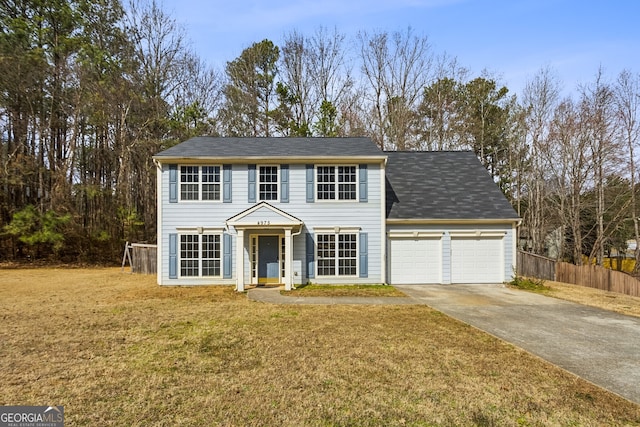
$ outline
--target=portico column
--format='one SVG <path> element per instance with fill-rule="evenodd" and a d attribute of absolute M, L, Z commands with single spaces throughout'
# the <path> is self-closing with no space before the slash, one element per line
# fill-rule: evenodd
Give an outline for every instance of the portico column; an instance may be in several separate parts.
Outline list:
<path fill-rule="evenodd" d="M 244 292 L 244 229 L 237 229 L 236 250 L 236 273 L 237 283 L 236 290 L 239 292 Z"/>
<path fill-rule="evenodd" d="M 292 256 L 293 258 L 292 249 L 292 236 L 291 229 L 285 229 L 285 262 L 284 267 L 285 275 L 284 280 L 285 290 L 290 291 L 292 288 Z"/>

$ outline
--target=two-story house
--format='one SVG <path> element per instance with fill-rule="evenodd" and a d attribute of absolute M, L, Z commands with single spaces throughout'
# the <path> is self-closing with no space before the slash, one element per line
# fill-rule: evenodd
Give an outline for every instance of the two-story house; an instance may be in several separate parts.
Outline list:
<path fill-rule="evenodd" d="M 251 284 L 280 283 L 287 289 L 305 282 L 340 284 L 377 283 L 424 283 L 503 282 L 512 276 L 515 260 L 515 228 L 518 222 L 517 215 L 472 152 L 383 152 L 368 138 L 230 138 L 196 137 L 153 156 L 158 169 L 158 284 L 165 285 L 233 284 L 239 292 Z"/>

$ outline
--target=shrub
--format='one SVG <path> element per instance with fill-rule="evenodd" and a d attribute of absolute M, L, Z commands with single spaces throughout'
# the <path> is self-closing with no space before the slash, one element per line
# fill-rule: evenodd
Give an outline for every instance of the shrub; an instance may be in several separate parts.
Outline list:
<path fill-rule="evenodd" d="M 551 289 L 543 284 L 546 282 L 542 279 L 530 278 L 515 276 L 511 282 L 509 282 L 509 285 L 514 287 L 520 289 L 538 292 L 543 292 Z"/>

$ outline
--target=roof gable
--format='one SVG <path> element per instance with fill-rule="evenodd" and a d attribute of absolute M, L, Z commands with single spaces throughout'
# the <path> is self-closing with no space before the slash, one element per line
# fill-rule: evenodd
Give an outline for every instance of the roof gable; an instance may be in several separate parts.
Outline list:
<path fill-rule="evenodd" d="M 467 151 L 430 152 L 407 151 L 403 152 L 384 152 L 388 157 L 386 172 L 386 219 L 461 220 L 516 220 L 518 216 L 511 205 L 473 152 Z"/>
<path fill-rule="evenodd" d="M 246 210 L 235 215 L 225 221 L 230 225 L 235 227 L 242 226 L 257 226 L 255 225 L 265 226 L 269 225 L 274 226 L 300 226 L 303 222 L 295 217 L 263 201 Z"/>

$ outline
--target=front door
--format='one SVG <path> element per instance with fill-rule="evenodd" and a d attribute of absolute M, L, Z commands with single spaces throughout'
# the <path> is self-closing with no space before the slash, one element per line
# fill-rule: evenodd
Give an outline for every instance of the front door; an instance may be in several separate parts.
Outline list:
<path fill-rule="evenodd" d="M 258 236 L 258 283 L 280 283 L 279 243 L 279 236 Z"/>

